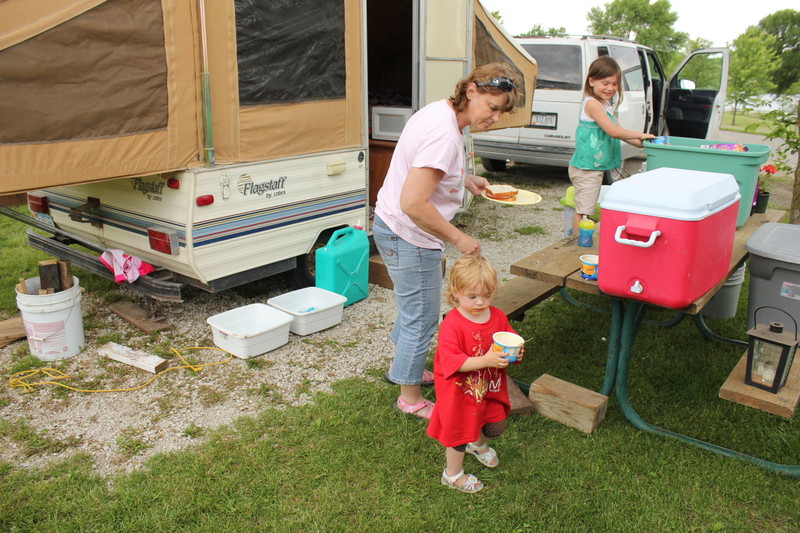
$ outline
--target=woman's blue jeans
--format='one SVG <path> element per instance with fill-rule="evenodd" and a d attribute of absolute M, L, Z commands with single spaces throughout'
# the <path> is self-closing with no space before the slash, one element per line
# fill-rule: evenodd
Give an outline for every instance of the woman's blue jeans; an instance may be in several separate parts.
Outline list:
<path fill-rule="evenodd" d="M 441 262 L 443 255 L 442 250 L 420 248 L 405 241 L 394 233 L 379 217 L 375 216 L 372 229 L 375 243 L 392 279 L 398 313 L 390 338 L 395 344 L 395 354 L 389 377 L 395 383 L 402 385 L 416 385 L 421 383 L 428 353 L 439 322 L 442 282 Z"/>

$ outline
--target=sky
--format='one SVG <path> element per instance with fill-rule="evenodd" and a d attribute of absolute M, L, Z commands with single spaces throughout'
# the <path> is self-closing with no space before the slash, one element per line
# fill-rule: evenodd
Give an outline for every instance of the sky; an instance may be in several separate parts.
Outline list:
<path fill-rule="evenodd" d="M 712 46 L 725 46 L 730 44 L 751 25 L 756 25 L 763 17 L 783 9 L 791 9 L 800 11 L 800 6 L 797 0 L 758 0 L 745 3 L 716 0 L 670 0 L 671 10 L 679 15 L 674 30 L 688 33 L 691 39 L 703 38 L 712 42 Z M 586 15 L 593 6 L 603 8 L 613 0 L 590 0 L 479 0 L 489 12 L 499 11 L 504 20 L 503 24 L 508 32 L 514 35 L 525 33 L 538 23 L 543 29 L 564 27 L 568 34 L 588 34 Z"/>

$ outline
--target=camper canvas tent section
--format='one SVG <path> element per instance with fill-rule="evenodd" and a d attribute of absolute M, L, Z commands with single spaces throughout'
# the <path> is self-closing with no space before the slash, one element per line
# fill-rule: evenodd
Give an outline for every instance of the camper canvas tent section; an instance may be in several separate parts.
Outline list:
<path fill-rule="evenodd" d="M 405 79 L 420 105 L 451 94 L 456 82 L 471 68 L 477 35 L 487 51 L 480 56 L 514 63 L 519 56 L 528 97 L 533 94 L 533 62 L 511 43 L 476 0 L 265 0 L 187 1 L 171 0 L 43 1 L 32 7 L 20 0 L 0 2 L 0 66 L 5 74 L 0 83 L 0 119 L 20 125 L 2 133 L 0 156 L 7 164 L 0 171 L 0 193 L 39 190 L 36 217 L 55 234 L 78 240 L 96 250 L 116 247 L 168 271 L 176 280 L 216 291 L 289 269 L 310 275 L 314 250 L 335 228 L 367 223 L 367 89 L 367 13 L 401 7 L 408 12 L 408 38 L 394 50 L 411 58 L 406 68 L 393 69 L 390 78 Z M 76 260 L 67 247 L 52 239 L 29 237 L 30 242 L 54 255 Z M 73 58 L 76 46 L 93 51 L 81 59 Z"/>

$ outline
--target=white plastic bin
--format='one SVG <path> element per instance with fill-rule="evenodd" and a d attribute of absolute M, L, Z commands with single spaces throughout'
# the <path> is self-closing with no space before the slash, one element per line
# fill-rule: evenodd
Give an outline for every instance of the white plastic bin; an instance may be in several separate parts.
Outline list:
<path fill-rule="evenodd" d="M 308 335 L 339 324 L 343 317 L 343 308 L 347 297 L 328 290 L 317 287 L 308 287 L 268 299 L 267 303 L 271 306 L 292 316 L 293 319 L 289 330 L 296 335 Z"/>
<path fill-rule="evenodd" d="M 264 354 L 289 342 L 289 326 L 292 321 L 292 316 L 263 303 L 256 303 L 226 311 L 208 318 L 207 322 L 212 328 L 213 338 L 215 345 L 239 358 L 246 359 Z"/>

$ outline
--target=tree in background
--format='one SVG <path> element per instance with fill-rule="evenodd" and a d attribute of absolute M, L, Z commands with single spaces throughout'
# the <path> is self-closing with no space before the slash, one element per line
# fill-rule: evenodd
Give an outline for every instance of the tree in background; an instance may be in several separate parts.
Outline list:
<path fill-rule="evenodd" d="M 735 124 L 736 114 L 739 109 L 745 111 L 754 107 L 759 103 L 762 96 L 774 90 L 773 72 L 779 66 L 772 48 L 774 43 L 774 37 L 755 26 L 750 26 L 746 31 L 734 40 L 728 82 L 728 100 L 733 102 L 732 124 Z"/>
<path fill-rule="evenodd" d="M 772 49 L 777 59 L 780 63 L 780 67 L 774 71 L 772 78 L 774 83 L 776 92 L 781 93 L 790 93 L 795 94 L 800 93 L 800 11 L 785 9 L 771 14 L 764 18 L 758 23 L 758 27 L 774 38 Z"/>
<path fill-rule="evenodd" d="M 557 28 L 551 27 L 546 30 L 540 25 L 538 24 L 534 26 L 527 32 L 517 36 L 518 37 L 545 36 L 558 37 L 562 37 L 567 36 L 566 28 L 562 27 Z"/>
<path fill-rule="evenodd" d="M 610 35 L 629 39 L 651 47 L 660 53 L 679 51 L 688 39 L 688 34 L 681 32 L 676 32 L 673 27 L 678 18 L 677 13 L 670 11 L 671 5 L 668 0 L 657 0 L 651 4 L 649 0 L 615 0 L 605 6 L 605 11 L 598 7 L 591 8 L 587 15 L 591 32 L 598 35 Z"/>
<path fill-rule="evenodd" d="M 798 155 L 800 151 L 800 101 L 794 103 L 792 97 L 784 96 L 778 99 L 779 107 L 770 111 L 764 115 L 764 121 L 771 130 L 764 138 L 771 140 L 775 138 L 783 142 L 777 149 L 774 159 L 779 171 L 786 172 L 789 176 L 793 169 L 794 178 L 793 191 L 790 206 L 789 222 L 793 224 L 800 224 L 800 159 Z M 790 160 L 793 156 L 795 159 L 794 163 Z"/>
<path fill-rule="evenodd" d="M 712 42 L 706 39 L 700 38 L 688 40 L 685 46 L 680 51 L 666 52 L 660 52 L 659 56 L 662 62 L 662 65 L 666 74 L 670 75 L 677 69 L 680 64 L 692 51 L 705 48 L 712 48 Z"/>

